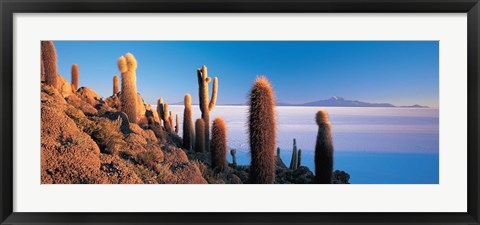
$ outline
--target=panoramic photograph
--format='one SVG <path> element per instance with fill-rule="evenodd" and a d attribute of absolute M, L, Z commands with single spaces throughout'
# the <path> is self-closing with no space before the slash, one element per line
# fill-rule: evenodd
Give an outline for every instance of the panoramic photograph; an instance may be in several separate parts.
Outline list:
<path fill-rule="evenodd" d="M 45 40 L 40 42 L 41 48 L 41 174 L 41 184 L 346 184 L 439 184 L 439 41 L 69 41 Z"/>

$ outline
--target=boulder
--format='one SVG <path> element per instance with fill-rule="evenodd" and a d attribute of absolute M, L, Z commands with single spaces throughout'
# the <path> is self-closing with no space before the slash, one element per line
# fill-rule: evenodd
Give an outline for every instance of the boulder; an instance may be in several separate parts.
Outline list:
<path fill-rule="evenodd" d="M 84 114 L 89 115 L 97 115 L 98 113 L 97 109 L 95 108 L 90 104 L 79 98 L 77 95 L 73 94 L 65 98 L 67 102 L 68 103 L 76 108 L 81 110 Z"/>
<path fill-rule="evenodd" d="M 97 106 L 96 105 L 101 103 L 101 99 L 99 95 L 94 91 L 91 89 L 87 87 L 80 87 L 76 92 L 76 93 L 79 98 L 93 106 Z"/>
<path fill-rule="evenodd" d="M 105 98 L 105 103 L 112 108 L 116 109 L 116 110 L 120 111 L 121 107 L 120 98 L 120 93 L 116 93 L 118 94 L 111 96 L 106 99 Z"/>
<path fill-rule="evenodd" d="M 67 97 L 71 95 L 73 93 L 71 85 L 64 77 L 59 74 L 58 73 L 58 78 L 56 90 L 57 89 L 63 97 Z"/>
<path fill-rule="evenodd" d="M 130 128 L 130 124 L 128 120 L 128 118 L 126 114 L 122 112 L 111 112 L 109 111 L 105 113 L 104 112 L 103 116 L 111 120 L 121 120 L 120 131 L 124 134 L 128 134 L 132 132 L 132 131 Z"/>

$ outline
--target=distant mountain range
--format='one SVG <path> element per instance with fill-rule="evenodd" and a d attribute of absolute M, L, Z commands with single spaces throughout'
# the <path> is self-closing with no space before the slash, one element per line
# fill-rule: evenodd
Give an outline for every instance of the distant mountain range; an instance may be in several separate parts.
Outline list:
<path fill-rule="evenodd" d="M 364 102 L 356 100 L 348 100 L 341 97 L 334 96 L 328 99 L 321 100 L 299 104 L 294 104 L 282 102 L 277 102 L 276 106 L 319 106 L 342 107 L 389 107 L 412 108 L 429 108 L 428 106 L 424 106 L 416 104 L 409 106 L 396 106 L 392 104 L 388 103 L 374 103 Z M 220 105 L 229 105 L 240 106 L 246 104 L 217 104 Z M 172 105 L 183 105 L 183 102 L 179 102 Z"/>
<path fill-rule="evenodd" d="M 280 106 L 321 106 L 344 107 L 393 107 L 416 108 L 428 108 L 428 106 L 422 106 L 417 104 L 410 106 L 396 106 L 392 104 L 388 103 L 374 103 L 364 102 L 356 100 L 347 100 L 347 99 L 340 97 L 334 96 L 328 99 L 322 100 L 321 100 L 299 104 L 293 104 L 278 102 L 277 105 Z"/>

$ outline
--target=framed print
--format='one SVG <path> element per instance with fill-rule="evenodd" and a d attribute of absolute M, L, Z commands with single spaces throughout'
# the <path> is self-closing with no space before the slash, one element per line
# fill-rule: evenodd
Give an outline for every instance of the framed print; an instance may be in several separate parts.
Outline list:
<path fill-rule="evenodd" d="M 2 13 L 2 94 L 1 216 L 2 224 L 140 224 L 308 224 L 394 223 L 399 224 L 479 224 L 478 87 L 478 1 L 337 1 L 180 1 L 41 1 L 1 1 Z"/>

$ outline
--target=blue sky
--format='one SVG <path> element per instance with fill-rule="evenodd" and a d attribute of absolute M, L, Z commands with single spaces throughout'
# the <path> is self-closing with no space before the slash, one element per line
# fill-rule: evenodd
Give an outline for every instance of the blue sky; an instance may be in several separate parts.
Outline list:
<path fill-rule="evenodd" d="M 420 104 L 438 108 L 439 84 L 439 45 L 437 41 L 54 41 L 58 56 L 59 73 L 70 81 L 71 64 L 78 64 L 80 69 L 80 86 L 90 87 L 103 97 L 111 96 L 112 89 L 112 77 L 116 74 L 120 75 L 116 64 L 118 57 L 128 52 L 134 54 L 138 62 L 137 77 L 137 89 L 148 103 L 155 104 L 157 99 L 161 97 L 170 103 L 181 102 L 186 93 L 192 94 L 193 102 L 198 102 L 198 90 L 196 70 L 204 64 L 208 67 L 210 76 L 217 76 L 219 80 L 218 104 L 238 104 L 247 102 L 247 95 L 253 81 L 257 75 L 266 75 L 274 87 L 278 101 L 289 103 L 301 103 L 339 96 L 349 99 L 371 102 L 385 102 L 397 105 L 407 105 Z"/>

